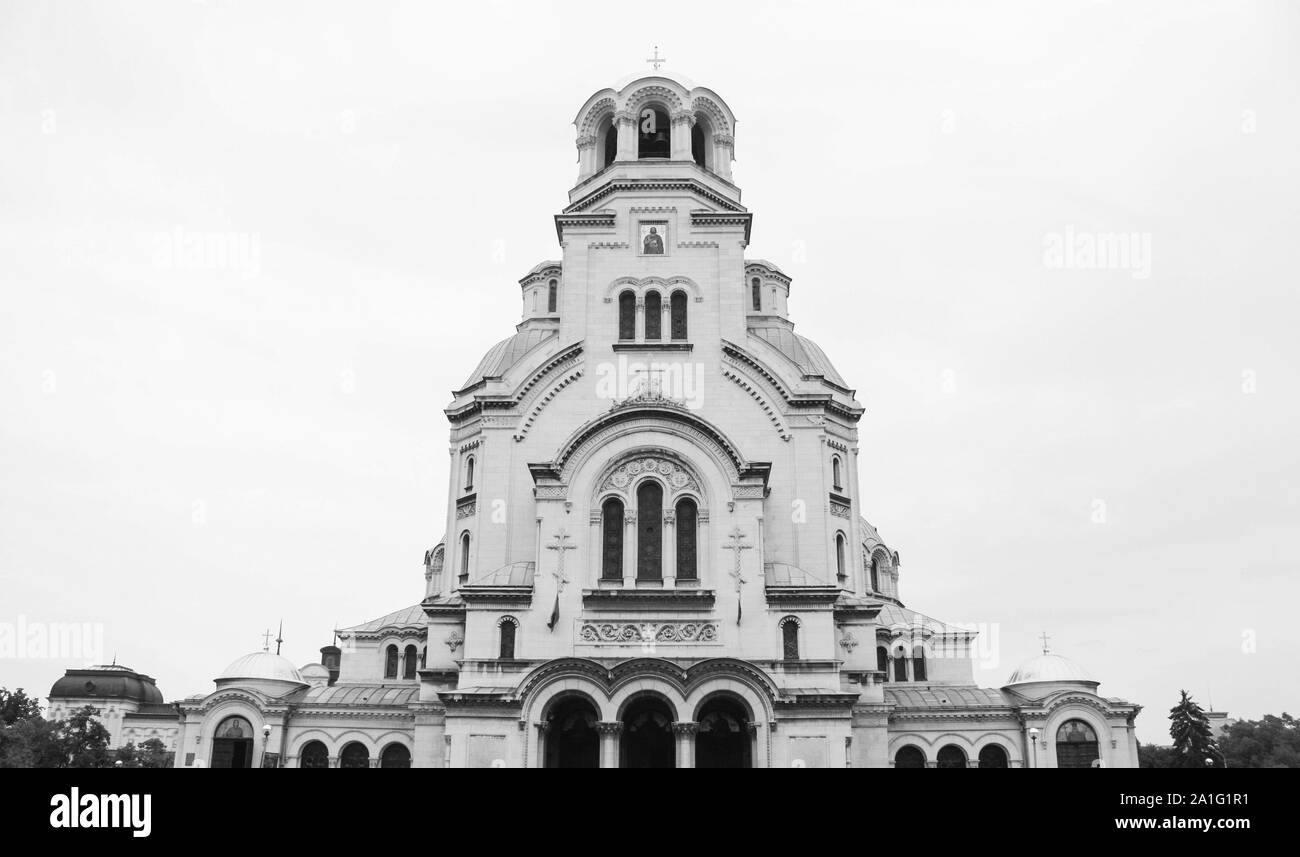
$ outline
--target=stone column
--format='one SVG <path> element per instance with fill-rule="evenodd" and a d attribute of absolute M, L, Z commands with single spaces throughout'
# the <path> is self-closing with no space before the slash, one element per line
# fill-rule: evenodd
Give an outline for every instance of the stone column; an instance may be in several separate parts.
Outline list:
<path fill-rule="evenodd" d="M 714 172 L 729 182 L 732 177 L 731 163 L 734 155 L 734 140 L 731 135 L 719 133 L 714 135 Z"/>
<path fill-rule="evenodd" d="M 585 135 L 577 139 L 576 143 L 578 151 L 579 169 L 579 182 L 597 172 L 596 157 L 596 137 L 592 135 Z"/>
<path fill-rule="evenodd" d="M 671 341 L 672 336 L 671 317 L 671 292 L 662 296 L 661 304 L 661 320 L 660 337 L 661 341 Z"/>
<path fill-rule="evenodd" d="M 604 547 L 603 543 L 602 514 L 598 511 L 592 511 L 589 517 L 589 539 L 588 543 L 589 563 L 589 581 L 597 581 L 602 580 Z"/>
<path fill-rule="evenodd" d="M 630 588 L 635 587 L 637 570 L 636 542 L 637 532 L 637 514 L 635 510 L 625 511 L 625 524 L 623 554 L 623 566 L 624 586 Z"/>
<path fill-rule="evenodd" d="M 723 576 L 720 581 L 717 575 L 717 558 L 709 537 L 709 513 L 701 507 L 697 512 L 696 574 L 695 580 L 703 582 L 707 573 L 713 575 L 710 585 L 714 588 L 719 588 L 723 585 L 721 581 L 730 581 L 723 570 Z"/>
<path fill-rule="evenodd" d="M 697 722 L 673 722 L 672 727 L 676 740 L 676 768 L 693 768 L 695 764 L 695 742 L 698 726 Z"/>
<path fill-rule="evenodd" d="M 536 745 L 535 766 L 543 769 L 546 765 L 546 757 L 547 733 L 549 728 L 549 724 L 545 722 L 535 722 L 534 724 L 536 731 Z"/>
<path fill-rule="evenodd" d="M 617 768 L 619 764 L 619 737 L 623 729 L 623 723 L 603 721 L 597 723 L 596 727 L 600 738 L 600 768 Z"/>
<path fill-rule="evenodd" d="M 694 124 L 694 115 L 689 111 L 684 110 L 673 114 L 671 118 L 671 132 L 670 136 L 671 148 L 671 159 L 675 161 L 692 161 L 691 131 Z"/>
<path fill-rule="evenodd" d="M 619 111 L 615 116 L 618 143 L 616 161 L 629 161 L 636 160 L 637 156 L 636 117 L 628 111 Z"/>
<path fill-rule="evenodd" d="M 640 342 L 646 341 L 645 322 L 646 311 L 644 297 L 637 297 L 635 304 L 635 341 Z"/>
<path fill-rule="evenodd" d="M 676 575 L 676 531 L 675 510 L 669 509 L 663 512 L 662 537 L 662 563 L 664 587 L 670 589 L 675 587 Z"/>

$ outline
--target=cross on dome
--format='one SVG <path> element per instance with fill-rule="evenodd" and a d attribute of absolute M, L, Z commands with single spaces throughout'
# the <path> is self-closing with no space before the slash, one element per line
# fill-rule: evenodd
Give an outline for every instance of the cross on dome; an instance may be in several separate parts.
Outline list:
<path fill-rule="evenodd" d="M 658 71 L 661 65 L 666 62 L 666 59 L 659 56 L 659 46 L 655 45 L 654 48 L 654 56 L 645 60 L 646 62 L 651 63 L 654 70 Z"/>

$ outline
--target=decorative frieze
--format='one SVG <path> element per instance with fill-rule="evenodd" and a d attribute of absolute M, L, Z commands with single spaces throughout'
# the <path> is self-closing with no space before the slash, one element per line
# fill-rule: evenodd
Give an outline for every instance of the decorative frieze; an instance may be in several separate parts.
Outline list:
<path fill-rule="evenodd" d="M 625 645 L 664 644 L 694 644 L 719 642 L 717 622 L 680 621 L 628 622 L 603 622 L 583 621 L 578 634 L 580 640 L 587 643 Z"/>

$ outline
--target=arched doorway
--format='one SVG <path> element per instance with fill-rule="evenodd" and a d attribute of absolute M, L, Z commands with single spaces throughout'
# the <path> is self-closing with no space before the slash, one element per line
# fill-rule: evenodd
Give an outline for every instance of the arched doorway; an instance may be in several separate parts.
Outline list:
<path fill-rule="evenodd" d="M 1096 733 L 1090 725 L 1081 720 L 1068 720 L 1059 727 L 1056 738 L 1057 768 L 1090 768 L 1099 758 L 1099 744 Z"/>
<path fill-rule="evenodd" d="M 752 745 L 748 712 L 737 700 L 723 696 L 708 701 L 701 709 L 698 719 L 695 756 L 697 768 L 752 768 Z"/>
<path fill-rule="evenodd" d="M 657 697 L 647 696 L 638 699 L 629 704 L 623 716 L 623 728 L 620 746 L 620 768 L 676 768 L 675 740 L 672 728 L 673 716 L 666 703 Z"/>
<path fill-rule="evenodd" d="M 329 768 L 328 750 L 321 741 L 311 741 L 301 749 L 299 767 L 304 768 Z"/>
<path fill-rule="evenodd" d="M 925 757 L 922 751 L 918 748 L 912 745 L 908 745 L 898 750 L 895 755 L 895 768 L 925 768 L 926 764 Z"/>
<path fill-rule="evenodd" d="M 938 768 L 967 768 L 967 757 L 964 751 L 959 747 L 955 745 L 949 744 L 940 749 L 936 758 Z"/>
<path fill-rule="evenodd" d="M 990 744 L 982 748 L 978 756 L 979 764 L 979 768 L 1009 768 L 1008 756 L 1004 748 L 996 744 Z"/>
<path fill-rule="evenodd" d="M 394 743 L 387 746 L 381 753 L 380 768 L 411 768 L 411 753 L 404 745 Z"/>
<path fill-rule="evenodd" d="M 214 735 L 210 768 L 251 768 L 253 764 L 253 729 L 248 720 L 239 716 L 231 716 L 222 721 L 218 726 Z"/>
<path fill-rule="evenodd" d="M 344 747 L 340 756 L 340 768 L 369 768 L 369 754 L 367 748 L 358 742 L 353 742 Z"/>
<path fill-rule="evenodd" d="M 596 710 L 588 700 L 582 697 L 570 696 L 559 701 L 553 706 L 546 720 L 546 737 L 545 766 L 549 768 L 598 768 L 600 763 L 599 735 L 596 728 L 598 717 Z"/>

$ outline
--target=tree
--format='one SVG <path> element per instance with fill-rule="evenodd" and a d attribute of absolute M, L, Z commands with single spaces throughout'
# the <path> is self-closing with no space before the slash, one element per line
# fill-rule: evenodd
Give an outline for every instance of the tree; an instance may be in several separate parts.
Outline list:
<path fill-rule="evenodd" d="M 49 768 L 62 767 L 63 755 L 59 736 L 60 722 L 51 722 L 39 717 L 20 720 L 0 730 L 0 768 Z"/>
<path fill-rule="evenodd" d="M 1170 747 L 1151 744 L 1138 744 L 1139 768 L 1151 768 L 1158 769 L 1179 767 L 1173 749 Z"/>
<path fill-rule="evenodd" d="M 1261 721 L 1239 721 L 1229 726 L 1220 746 L 1230 767 L 1265 768 L 1300 768 L 1300 722 L 1285 712 L 1281 716 L 1265 715 Z"/>
<path fill-rule="evenodd" d="M 139 767 L 146 768 L 171 768 L 174 761 L 173 753 L 167 749 L 163 741 L 157 738 L 149 738 L 139 745 L 137 758 L 139 763 Z"/>
<path fill-rule="evenodd" d="M 1186 691 L 1182 689 L 1180 702 L 1170 710 L 1170 734 L 1173 740 L 1174 767 L 1185 768 L 1223 767 L 1223 761 L 1204 712 Z"/>
<path fill-rule="evenodd" d="M 63 762 L 59 767 L 80 768 L 92 768 L 107 767 L 111 765 L 108 748 L 112 736 L 97 718 L 99 711 L 92 706 L 87 705 L 73 713 L 67 720 L 59 721 L 59 740 Z"/>
<path fill-rule="evenodd" d="M 41 716 L 41 708 L 38 700 L 28 696 L 23 688 L 18 688 L 15 692 L 11 692 L 4 688 L 0 688 L 0 726 L 9 726 L 19 721 Z"/>

